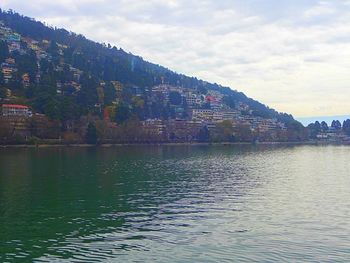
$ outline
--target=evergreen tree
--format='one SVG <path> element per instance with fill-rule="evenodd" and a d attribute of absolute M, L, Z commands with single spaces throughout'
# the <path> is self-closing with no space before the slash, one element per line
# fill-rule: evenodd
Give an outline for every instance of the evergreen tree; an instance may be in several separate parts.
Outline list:
<path fill-rule="evenodd" d="M 5 98 L 6 98 L 6 89 L 4 87 L 0 87 L 0 99 Z"/>
<path fill-rule="evenodd" d="M 341 130 L 342 126 L 339 120 L 333 120 L 331 126 L 333 128 L 336 130 Z"/>
<path fill-rule="evenodd" d="M 115 99 L 116 97 L 116 91 L 114 87 L 111 82 L 107 82 L 105 86 L 104 87 L 104 103 L 106 106 L 110 106 Z"/>
<path fill-rule="evenodd" d="M 233 109 L 235 108 L 235 102 L 234 97 L 230 96 L 225 96 L 223 99 L 224 103 L 228 106 Z"/>
<path fill-rule="evenodd" d="M 349 137 L 350 135 L 350 119 L 348 119 L 344 121 L 343 124 L 343 132 L 345 132 Z"/>
<path fill-rule="evenodd" d="M 121 124 L 127 121 L 130 117 L 130 110 L 127 104 L 121 103 L 123 104 L 119 104 L 116 109 L 116 115 L 115 119 L 118 124 Z"/>
<path fill-rule="evenodd" d="M 78 103 L 87 111 L 92 110 L 97 102 L 98 102 L 98 96 L 97 91 L 98 83 L 97 79 L 87 74 L 83 74 L 81 78 L 81 89 L 78 94 L 77 99 Z"/>
<path fill-rule="evenodd" d="M 9 57 L 9 51 L 7 43 L 4 41 L 0 40 L 0 63 L 2 63 L 5 59 Z"/>
<path fill-rule="evenodd" d="M 4 79 L 3 74 L 4 73 L 0 72 L 0 85 L 3 85 L 4 83 Z"/>
<path fill-rule="evenodd" d="M 182 103 L 182 97 L 180 93 L 175 91 L 171 91 L 173 92 L 170 92 L 169 97 L 170 104 L 175 105 L 181 105 Z"/>
<path fill-rule="evenodd" d="M 308 125 L 309 133 L 309 137 L 312 139 L 316 139 L 317 137 L 317 136 L 321 130 L 321 126 L 319 122 L 317 121 L 314 123 L 312 123 Z"/>
<path fill-rule="evenodd" d="M 321 124 L 321 131 L 323 132 L 327 132 L 329 129 L 328 124 L 324 121 L 322 121 Z"/>
<path fill-rule="evenodd" d="M 208 142 L 210 139 L 210 133 L 208 128 L 206 127 L 208 126 L 205 126 L 201 128 L 197 136 L 198 141 L 201 142 Z"/>
<path fill-rule="evenodd" d="M 319 121 L 316 121 L 315 124 L 315 129 L 319 132 L 321 129 L 321 125 Z"/>
<path fill-rule="evenodd" d="M 86 135 L 86 142 L 89 144 L 96 144 L 97 142 L 98 136 L 97 138 L 97 133 L 96 126 L 92 123 L 90 122 L 88 125 Z"/>
<path fill-rule="evenodd" d="M 28 73 L 30 77 L 30 81 L 33 82 L 33 79 L 34 81 L 38 69 L 37 66 L 37 60 L 35 52 L 31 50 L 28 54 L 20 55 L 18 54 L 14 55 L 14 59 L 15 58 L 19 76 L 21 76 L 26 73 Z"/>

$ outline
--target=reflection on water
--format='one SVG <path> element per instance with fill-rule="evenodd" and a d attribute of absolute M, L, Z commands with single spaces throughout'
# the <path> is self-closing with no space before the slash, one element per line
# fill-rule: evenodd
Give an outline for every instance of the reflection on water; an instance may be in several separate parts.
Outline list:
<path fill-rule="evenodd" d="M 0 262 L 12 262 L 16 260 L 44 262 L 53 261 L 78 262 L 145 262 L 233 262 L 289 261 L 322 262 L 344 262 L 350 258 L 350 174 L 350 147 L 332 146 L 323 147 L 307 146 L 292 147 L 250 146 L 175 146 L 171 147 L 125 147 L 93 149 L 0 149 Z"/>

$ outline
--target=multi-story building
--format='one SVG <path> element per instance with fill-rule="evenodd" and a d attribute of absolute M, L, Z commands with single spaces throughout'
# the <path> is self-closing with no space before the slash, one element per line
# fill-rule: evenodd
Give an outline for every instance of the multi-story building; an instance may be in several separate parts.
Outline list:
<path fill-rule="evenodd" d="M 185 95 L 185 99 L 188 106 L 191 107 L 199 106 L 203 103 L 204 99 L 198 94 L 190 92 L 186 92 Z"/>
<path fill-rule="evenodd" d="M 227 120 L 236 120 L 238 119 L 240 115 L 239 112 L 235 111 L 214 111 L 213 114 L 213 122 L 221 122 Z"/>
<path fill-rule="evenodd" d="M 239 118 L 240 114 L 240 113 L 241 112 L 232 110 L 230 111 L 222 111 L 224 121 L 225 120 L 235 120 Z"/>
<path fill-rule="evenodd" d="M 9 50 L 11 52 L 20 50 L 21 46 L 20 47 L 21 36 L 19 34 L 15 33 L 14 33 L 7 34 L 6 39 L 6 40 L 8 44 Z"/>
<path fill-rule="evenodd" d="M 23 105 L 11 104 L 6 104 L 2 105 L 2 116 L 11 117 L 31 117 L 32 115 L 32 113 L 28 106 Z"/>
<path fill-rule="evenodd" d="M 214 111 L 213 113 L 213 117 L 212 121 L 216 123 L 224 121 L 224 119 L 223 112 L 219 111 Z"/>
<path fill-rule="evenodd" d="M 260 133 L 261 132 L 266 132 L 276 130 L 278 129 L 278 127 L 277 123 L 273 122 L 270 120 L 265 120 L 260 123 L 259 124 L 257 127 Z"/>
<path fill-rule="evenodd" d="M 222 103 L 216 100 L 212 101 L 210 103 L 211 110 L 212 108 L 214 111 L 218 111 L 222 110 L 223 106 Z"/>
<path fill-rule="evenodd" d="M 145 130 L 152 134 L 162 136 L 164 135 L 166 130 L 166 126 L 163 120 L 157 119 L 149 119 L 144 121 L 143 120 L 142 124 Z"/>
<path fill-rule="evenodd" d="M 7 83 L 12 79 L 13 75 L 17 70 L 17 68 L 15 66 L 15 59 L 11 58 L 7 58 L 4 63 L 1 64 L 1 71 L 3 75 L 5 83 Z"/>
<path fill-rule="evenodd" d="M 11 33 L 13 34 L 8 34 L 7 37 L 7 41 L 10 42 L 19 42 L 21 41 L 21 37 L 20 35 L 16 33 Z"/>
<path fill-rule="evenodd" d="M 12 76 L 15 71 L 12 67 L 3 64 L 1 68 L 2 73 L 3 75 L 4 81 L 5 83 L 9 83 L 9 82 L 12 78 Z"/>
<path fill-rule="evenodd" d="M 166 84 L 163 84 L 155 86 L 152 88 L 152 92 L 161 92 L 159 93 L 169 92 L 169 91 L 172 86 Z"/>
<path fill-rule="evenodd" d="M 213 121 L 214 113 L 214 111 L 210 109 L 192 109 L 191 114 L 191 116 L 192 120 L 203 121 Z"/>
<path fill-rule="evenodd" d="M 7 37 L 7 35 L 11 33 L 11 30 L 7 27 L 5 25 L 1 20 L 0 23 L 0 39 L 4 41 L 6 41 Z"/>

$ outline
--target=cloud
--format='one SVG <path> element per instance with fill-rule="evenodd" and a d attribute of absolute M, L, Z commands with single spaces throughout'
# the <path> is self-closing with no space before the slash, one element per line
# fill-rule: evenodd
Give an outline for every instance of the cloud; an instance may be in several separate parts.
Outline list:
<path fill-rule="evenodd" d="M 337 13 L 336 7 L 334 7 L 331 3 L 327 2 L 320 2 L 320 3 L 305 11 L 304 13 L 304 17 L 308 19 L 316 17 L 326 16 L 333 15 L 336 13 Z"/>
<path fill-rule="evenodd" d="M 350 105 L 347 101 L 350 96 L 349 82 L 350 56 L 350 1 L 346 0 L 321 1 L 317 0 L 300 0 L 292 1 L 226 0 L 218 1 L 210 0 L 196 1 L 174 0 L 82 0 L 73 2 L 69 0 L 54 1 L 32 0 L 29 6 L 18 0 L 5 1 L 1 2 L 0 7 L 7 9 L 11 8 L 19 12 L 57 26 L 83 34 L 96 41 L 110 43 L 141 56 L 146 59 L 183 73 L 210 81 L 219 83 L 244 92 L 248 95 L 263 102 L 280 111 L 284 111 L 300 116 L 348 114 L 350 110 Z"/>

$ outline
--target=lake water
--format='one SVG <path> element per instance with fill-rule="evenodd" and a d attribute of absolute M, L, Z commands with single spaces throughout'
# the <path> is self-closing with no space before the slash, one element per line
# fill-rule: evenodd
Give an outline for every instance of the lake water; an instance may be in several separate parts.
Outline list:
<path fill-rule="evenodd" d="M 212 262 L 350 262 L 350 146 L 279 146 L 188 146 L 136 147 L 99 148 L 0 149 L 0 262 Z"/>

